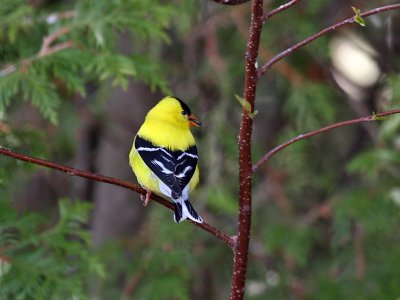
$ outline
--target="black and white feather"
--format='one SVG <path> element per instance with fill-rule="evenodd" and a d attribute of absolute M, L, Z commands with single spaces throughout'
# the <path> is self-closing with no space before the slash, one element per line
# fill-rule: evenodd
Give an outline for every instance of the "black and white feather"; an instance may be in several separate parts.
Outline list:
<path fill-rule="evenodd" d="M 184 151 L 178 150 L 173 151 L 153 144 L 137 135 L 134 144 L 135 148 L 145 163 L 150 169 L 160 180 L 159 188 L 161 193 L 173 199 L 175 210 L 174 218 L 176 222 L 180 222 L 187 218 L 199 223 L 204 222 L 196 212 L 189 201 L 189 191 L 190 193 L 189 183 L 192 178 L 197 166 L 198 157 L 196 145 L 191 146 Z"/>

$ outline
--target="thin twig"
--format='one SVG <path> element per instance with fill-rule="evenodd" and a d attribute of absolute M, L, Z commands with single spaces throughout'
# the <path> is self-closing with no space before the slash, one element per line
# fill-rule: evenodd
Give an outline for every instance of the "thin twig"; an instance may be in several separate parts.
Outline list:
<path fill-rule="evenodd" d="M 89 172 L 63 165 L 45 160 L 26 155 L 20 154 L 0 146 L 0 154 L 14 158 L 23 161 L 35 164 L 60 171 L 69 174 L 67 175 L 82 177 L 88 179 L 110 184 L 118 186 L 132 190 L 140 194 L 145 195 L 146 191 L 139 186 L 130 182 L 121 180 L 119 179 Z M 206 223 L 198 224 L 199 223 L 190 222 L 210 233 L 232 248 L 234 245 L 234 239 L 225 233 Z M 153 193 L 151 197 L 153 200 L 170 209 L 173 210 L 173 206 L 171 202 Z"/>
<path fill-rule="evenodd" d="M 285 4 L 284 4 L 264 15 L 263 20 L 264 24 L 266 21 L 266 20 L 279 13 L 287 9 L 301 1 L 302 0 L 292 0 Z"/>
<path fill-rule="evenodd" d="M 49 35 L 43 38 L 43 40 L 42 45 L 40 50 L 36 56 L 38 57 L 42 57 L 47 56 L 51 48 L 51 44 L 56 40 L 62 36 L 70 32 L 71 30 L 71 28 L 67 26 L 61 28 Z"/>
<path fill-rule="evenodd" d="M 55 45 L 51 46 L 52 43 L 60 37 L 65 35 L 71 31 L 70 27 L 66 26 L 61 28 L 49 35 L 43 38 L 43 42 L 39 51 L 31 57 L 22 59 L 21 62 L 21 66 L 25 68 L 35 59 L 42 58 L 60 51 L 70 48 L 74 47 L 73 41 L 65 41 Z M 4 68 L 0 70 L 0 76 L 6 76 L 14 72 L 18 69 L 16 64 L 7 64 Z"/>
<path fill-rule="evenodd" d="M 125 284 L 122 290 L 122 295 L 123 299 L 131 299 L 134 292 L 139 285 L 145 274 L 145 272 L 144 268 L 136 272 Z"/>
<path fill-rule="evenodd" d="M 298 223 L 302 225 L 303 226 L 310 226 L 314 223 L 319 219 L 330 219 L 332 216 L 332 206 L 333 200 L 330 199 L 322 203 L 318 203 L 315 207 L 313 207 L 304 215 L 299 218 Z"/>
<path fill-rule="evenodd" d="M 258 162 L 253 165 L 253 172 L 255 172 L 262 164 L 266 162 L 274 155 L 285 148 L 292 144 L 301 140 L 306 139 L 319 134 L 325 132 L 341 127 L 358 123 L 369 122 L 375 121 L 381 118 L 386 116 L 400 113 L 400 109 L 395 109 L 397 110 L 392 110 L 385 112 L 373 114 L 368 116 L 349 120 L 336 123 L 323 127 L 317 130 L 312 131 L 305 134 L 301 134 L 289 140 L 284 143 L 277 146 L 264 155 Z"/>
<path fill-rule="evenodd" d="M 272 58 L 266 63 L 261 68 L 258 73 L 258 77 L 260 77 L 268 71 L 275 63 L 297 50 L 326 34 L 338 29 L 339 28 L 349 24 L 352 24 L 356 22 L 354 16 L 340 22 L 334 24 L 326 28 L 296 44 L 281 52 Z M 400 9 L 400 4 L 392 4 L 367 11 L 360 14 L 361 17 L 367 17 L 376 14 L 391 10 Z"/>
<path fill-rule="evenodd" d="M 9 133 L 10 129 L 9 125 L 5 124 L 7 123 L 0 122 L 0 133 L 5 133 L 5 134 Z"/>
<path fill-rule="evenodd" d="M 69 40 L 70 41 L 67 41 L 60 43 L 48 48 L 46 52 L 41 56 L 37 56 L 38 58 L 41 57 L 47 56 L 66 49 L 71 48 L 74 46 L 74 42 Z"/>
<path fill-rule="evenodd" d="M 251 1 L 249 0 L 211 0 L 211 1 L 219 4 L 228 5 L 238 5 Z"/>

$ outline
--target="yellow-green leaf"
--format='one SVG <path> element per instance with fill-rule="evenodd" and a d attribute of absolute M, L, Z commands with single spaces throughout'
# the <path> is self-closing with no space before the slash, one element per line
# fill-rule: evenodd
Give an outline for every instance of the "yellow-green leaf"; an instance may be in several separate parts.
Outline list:
<path fill-rule="evenodd" d="M 360 26 L 365 27 L 366 24 L 365 21 L 361 15 L 361 10 L 357 8 L 352 6 L 352 10 L 353 10 L 355 14 L 354 18 L 355 22 L 357 22 Z"/>
<path fill-rule="evenodd" d="M 382 116 L 378 116 L 374 111 L 372 114 L 372 120 L 375 121 L 381 121 L 386 119 L 386 117 Z"/>
<path fill-rule="evenodd" d="M 243 108 L 248 114 L 250 118 L 254 118 L 254 117 L 257 113 L 257 111 L 252 112 L 251 105 L 246 99 L 237 95 L 235 95 L 236 98 Z"/>

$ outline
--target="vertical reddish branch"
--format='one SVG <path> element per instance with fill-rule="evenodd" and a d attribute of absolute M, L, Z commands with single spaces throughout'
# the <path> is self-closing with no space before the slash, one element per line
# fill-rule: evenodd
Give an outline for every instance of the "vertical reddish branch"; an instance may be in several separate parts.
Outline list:
<path fill-rule="evenodd" d="M 250 237 L 251 221 L 252 164 L 251 155 L 251 140 L 253 120 L 246 109 L 243 109 L 239 138 L 239 178 L 240 182 L 239 195 L 238 232 L 236 244 L 234 250 L 234 259 L 230 300 L 243 299 L 244 294 L 248 260 L 248 253 Z M 258 52 L 263 21 L 263 0 L 254 0 L 252 4 L 252 12 L 246 56 L 246 70 L 244 90 L 245 99 L 250 103 L 252 113 L 254 111 L 257 77 L 257 66 Z"/>

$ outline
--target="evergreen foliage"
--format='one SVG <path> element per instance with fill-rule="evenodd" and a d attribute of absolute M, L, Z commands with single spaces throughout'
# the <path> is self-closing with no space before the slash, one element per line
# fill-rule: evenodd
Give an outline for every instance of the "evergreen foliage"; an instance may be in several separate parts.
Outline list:
<path fill-rule="evenodd" d="M 162 5 L 157 1 L 126 0 L 122 1 L 94 1 L 88 0 L 72 2 L 52 13 L 36 8 L 28 1 L 3 0 L 0 10 L 0 28 L 4 28 L 0 34 L 0 53 L 2 68 L 0 75 L 0 110 L 2 111 L 14 101 L 21 99 L 29 101 L 38 108 L 44 117 L 53 123 L 57 123 L 57 114 L 62 98 L 62 89 L 64 85 L 70 92 L 78 92 L 85 95 L 85 84 L 91 81 L 98 82 L 111 79 L 113 83 L 126 88 L 129 78 L 136 77 L 146 82 L 154 88 L 159 88 L 167 93 L 168 87 L 162 76 L 162 70 L 155 61 L 140 53 L 146 50 L 143 44 L 153 41 L 167 42 L 168 38 L 165 32 L 173 13 L 172 5 Z M 138 38 L 132 53 L 122 54 L 115 53 L 118 46 L 118 36 L 122 31 Z M 50 38 L 51 42 L 47 45 L 45 40 Z M 56 48 L 63 47 L 62 51 Z"/>
<path fill-rule="evenodd" d="M 104 276 L 104 269 L 97 256 L 92 249 L 89 232 L 82 227 L 87 223 L 90 207 L 87 203 L 72 202 L 68 199 L 61 199 L 59 203 L 59 217 L 54 226 L 50 227 L 47 218 L 43 215 L 36 213 L 19 213 L 2 198 L 0 204 L 0 267 L 0 299 L 87 299 L 87 281 L 89 277 Z"/>

